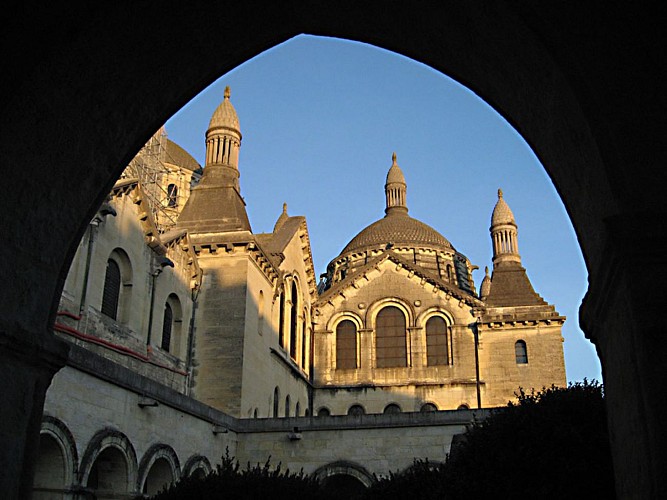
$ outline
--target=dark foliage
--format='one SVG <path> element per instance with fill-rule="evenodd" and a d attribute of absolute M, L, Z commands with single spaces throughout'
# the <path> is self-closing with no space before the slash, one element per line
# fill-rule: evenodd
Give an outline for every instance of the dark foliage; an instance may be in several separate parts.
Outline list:
<path fill-rule="evenodd" d="M 216 470 L 204 478 L 197 479 L 193 477 L 182 479 L 164 491 L 152 497 L 155 500 L 195 500 L 236 499 L 240 500 L 289 499 L 293 500 L 298 499 L 315 498 L 319 491 L 319 483 L 302 472 L 292 473 L 288 470 L 282 471 L 280 464 L 273 469 L 270 464 L 270 459 L 263 465 L 257 464 L 252 467 L 249 463 L 243 470 L 235 457 L 230 457 L 227 450 Z"/>
<path fill-rule="evenodd" d="M 560 499 L 586 498 L 607 499 L 615 498 L 613 474 L 602 386 L 595 381 L 589 382 L 585 380 L 565 388 L 552 388 L 526 394 L 522 389 L 518 395 L 519 402 L 494 413 L 484 421 L 475 423 L 453 449 L 445 464 L 432 465 L 425 461 L 417 461 L 407 470 L 379 480 L 367 493 L 367 499 L 404 499 L 412 496 L 424 499 L 519 498 Z"/>

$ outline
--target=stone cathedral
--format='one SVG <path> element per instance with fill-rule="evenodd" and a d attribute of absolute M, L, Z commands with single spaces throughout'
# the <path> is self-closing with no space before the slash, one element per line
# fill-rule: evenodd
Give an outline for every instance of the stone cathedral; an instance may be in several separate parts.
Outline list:
<path fill-rule="evenodd" d="M 343 474 L 367 486 L 373 477 L 411 464 L 414 457 L 443 460 L 454 437 L 483 409 L 505 405 L 519 389 L 566 385 L 561 330 L 565 318 L 535 292 L 520 259 L 517 220 L 500 190 L 491 213 L 492 266 L 477 289 L 471 274 L 476 267 L 439 232 L 409 215 L 406 179 L 394 153 L 386 178 L 384 216 L 359 232 L 328 265 L 320 280 L 315 276 L 306 217 L 289 215 L 285 204 L 270 233 L 254 233 L 241 194 L 241 127 L 228 89 L 208 125 L 204 168 L 160 130 L 125 170 L 87 229 L 67 277 L 53 330 L 72 345 L 69 364 L 56 375 L 47 394 L 34 490 L 35 498 L 79 498 L 92 492 L 100 498 L 150 494 L 184 475 L 208 473 L 227 447 L 242 462 L 277 457 L 287 466 L 326 478 Z M 358 447 L 359 438 L 378 440 L 371 453 Z"/>

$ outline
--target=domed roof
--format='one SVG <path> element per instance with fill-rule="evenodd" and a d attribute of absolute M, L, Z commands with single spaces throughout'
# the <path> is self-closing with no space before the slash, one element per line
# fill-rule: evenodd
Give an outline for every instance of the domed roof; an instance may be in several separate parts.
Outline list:
<path fill-rule="evenodd" d="M 227 85 L 225 89 L 223 102 L 217 107 L 213 114 L 209 124 L 209 130 L 215 128 L 220 128 L 220 127 L 233 129 L 235 131 L 240 134 L 240 126 L 238 117 L 234 107 L 233 106 L 230 101 L 230 89 Z"/>
<path fill-rule="evenodd" d="M 385 217 L 371 224 L 355 236 L 342 251 L 341 255 L 354 251 L 391 244 L 395 246 L 401 246 L 439 248 L 453 249 L 451 243 L 437 231 L 426 224 L 403 213 L 396 213 Z"/>
<path fill-rule="evenodd" d="M 498 191 L 498 201 L 495 206 L 492 215 L 491 222 L 491 226 L 506 224 L 516 224 L 513 213 L 503 198 L 503 193 L 500 188 Z"/>

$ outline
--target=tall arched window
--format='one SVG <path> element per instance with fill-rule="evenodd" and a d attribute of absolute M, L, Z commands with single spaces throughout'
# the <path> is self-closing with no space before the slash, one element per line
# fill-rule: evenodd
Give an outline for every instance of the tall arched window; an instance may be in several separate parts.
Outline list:
<path fill-rule="evenodd" d="M 173 321 L 173 311 L 171 307 L 168 302 L 165 304 L 163 320 L 162 337 L 160 347 L 168 353 L 170 349 Z"/>
<path fill-rule="evenodd" d="M 427 366 L 444 365 L 449 364 L 448 347 L 448 328 L 447 324 L 443 318 L 439 316 L 433 316 L 426 322 Z"/>
<path fill-rule="evenodd" d="M 258 334 L 261 335 L 263 334 L 264 320 L 264 294 L 263 290 L 260 290 L 258 298 Z"/>
<path fill-rule="evenodd" d="M 108 258 L 105 277 L 101 311 L 103 314 L 113 319 L 117 319 L 119 301 L 121 286 L 121 272 L 120 267 L 116 261 Z"/>
<path fill-rule="evenodd" d="M 293 281 L 291 291 L 291 303 L 290 326 L 290 345 L 289 349 L 291 358 L 292 357 L 295 361 L 297 358 L 298 323 L 298 308 L 299 306 L 297 286 L 295 281 Z"/>
<path fill-rule="evenodd" d="M 285 347 L 285 300 L 286 300 L 284 291 L 282 291 L 279 298 L 279 343 L 280 347 Z"/>
<path fill-rule="evenodd" d="M 291 404 L 290 401 L 290 397 L 291 396 L 287 395 L 285 401 L 285 411 L 284 415 L 286 418 L 290 417 L 290 413 L 291 407 L 290 409 Z"/>
<path fill-rule="evenodd" d="M 351 320 L 342 320 L 336 327 L 336 369 L 352 369 L 357 368 L 357 335 L 356 326 Z"/>
<path fill-rule="evenodd" d="M 174 184 L 169 184 L 167 190 L 167 206 L 172 208 L 178 206 L 178 187 Z"/>
<path fill-rule="evenodd" d="M 389 306 L 382 309 L 378 314 L 376 320 L 376 365 L 378 368 L 389 367 L 403 367 L 407 366 L 406 323 L 405 317 L 402 311 L 396 307 Z"/>
<path fill-rule="evenodd" d="M 527 349 L 526 342 L 522 340 L 518 340 L 515 344 L 515 356 L 517 364 L 527 364 L 528 362 Z"/>
<path fill-rule="evenodd" d="M 279 409 L 279 402 L 280 392 L 278 387 L 275 387 L 274 391 L 273 404 L 273 417 L 276 418 L 278 417 Z"/>
<path fill-rule="evenodd" d="M 180 301 L 178 297 L 175 293 L 171 293 L 168 297 L 164 307 L 162 329 L 162 334 L 160 344 L 160 348 L 165 351 L 170 352 L 178 356 L 181 354 L 181 350 L 184 346 L 181 345 L 182 339 L 182 309 Z"/>
<path fill-rule="evenodd" d="M 299 417 L 300 415 L 300 403 L 298 400 L 295 406 L 295 413 L 294 415 L 295 417 Z"/>

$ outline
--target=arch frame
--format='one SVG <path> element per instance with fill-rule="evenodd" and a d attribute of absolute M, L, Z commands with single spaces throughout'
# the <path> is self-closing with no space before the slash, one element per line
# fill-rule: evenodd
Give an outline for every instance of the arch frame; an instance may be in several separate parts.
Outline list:
<path fill-rule="evenodd" d="M 83 487 L 87 484 L 92 467 L 101 453 L 108 448 L 114 448 L 118 450 L 125 459 L 127 470 L 127 488 L 135 488 L 138 468 L 137 456 L 134 447 L 129 439 L 125 434 L 118 430 L 113 428 L 106 428 L 99 431 L 91 438 L 81 459 L 79 470 L 79 482 Z"/>
<path fill-rule="evenodd" d="M 316 469 L 311 475 L 321 482 L 327 478 L 336 475 L 347 475 L 359 480 L 367 489 L 376 482 L 373 476 L 364 466 L 351 461 L 341 460 L 339 461 L 331 462 Z"/>
<path fill-rule="evenodd" d="M 142 491 L 147 480 L 152 467 L 155 462 L 160 459 L 165 459 L 170 466 L 172 474 L 172 483 L 181 478 L 181 468 L 177 453 L 171 446 L 163 443 L 155 443 L 148 448 L 144 454 L 139 464 L 137 475 L 136 491 Z"/>
<path fill-rule="evenodd" d="M 65 474 L 64 481 L 65 485 L 72 486 L 78 484 L 79 458 L 75 438 L 65 423 L 61 420 L 48 414 L 44 414 L 41 426 L 40 435 L 47 435 L 55 441 L 61 450 L 63 456 L 65 468 L 64 473 Z"/>
<path fill-rule="evenodd" d="M 181 477 L 189 477 L 198 469 L 203 469 L 207 476 L 213 469 L 209 460 L 206 456 L 199 454 L 192 454 L 186 461 L 182 468 Z"/>

